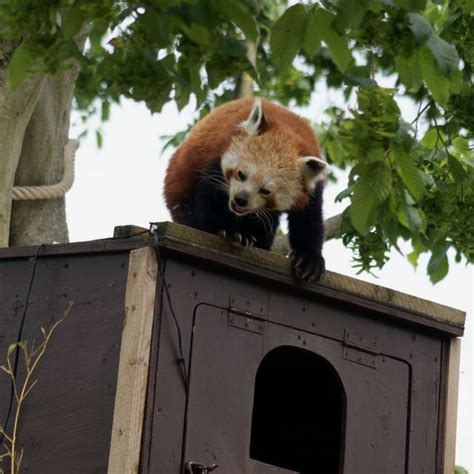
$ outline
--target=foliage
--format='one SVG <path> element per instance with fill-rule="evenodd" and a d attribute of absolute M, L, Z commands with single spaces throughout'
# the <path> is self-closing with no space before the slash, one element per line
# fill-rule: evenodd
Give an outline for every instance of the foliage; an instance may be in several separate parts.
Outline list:
<path fill-rule="evenodd" d="M 474 96 L 472 85 L 474 61 L 474 0 L 328 0 L 300 2 L 288 7 L 285 0 L 107 0 L 100 2 L 89 0 L 3 0 L 0 4 L 0 34 L 20 43 L 9 63 L 11 82 L 18 85 L 31 71 L 53 73 L 76 60 L 82 65 L 75 94 L 79 109 L 92 114 L 99 98 L 102 119 L 107 120 L 111 103 L 123 97 L 144 101 L 151 111 L 160 111 L 169 100 L 183 108 L 193 95 L 196 99 L 198 118 L 223 101 L 233 98 L 239 77 L 244 71 L 256 81 L 259 93 L 287 105 L 308 106 L 317 81 L 342 92 L 346 102 L 345 108 L 332 107 L 318 124 L 321 141 L 329 161 L 335 166 L 351 168 L 349 182 L 338 198 L 349 200 L 339 237 L 354 251 L 355 265 L 364 271 L 382 267 L 400 238 L 411 241 L 413 252 L 407 257 L 415 267 L 420 253 L 431 253 L 427 270 L 433 283 L 443 278 L 448 272 L 447 250 L 454 249 L 457 259 L 474 262 L 474 172 L 473 168 Z M 84 24 L 89 24 L 89 48 L 81 55 L 73 40 Z M 402 117 L 399 103 L 409 100 L 419 108 L 416 117 Z M 247 57 L 247 44 L 258 44 L 255 67 Z"/>
<path fill-rule="evenodd" d="M 11 380 L 13 389 L 15 407 L 13 425 L 12 429 L 10 433 L 5 432 L 6 426 L 0 425 L 0 436 L 3 441 L 1 446 L 4 450 L 0 454 L 0 474 L 7 473 L 2 467 L 3 461 L 8 461 L 10 474 L 15 474 L 19 473 L 24 453 L 23 449 L 20 450 L 18 446 L 18 436 L 19 420 L 22 409 L 26 399 L 39 380 L 32 380 L 34 372 L 47 349 L 51 338 L 57 328 L 69 314 L 73 306 L 71 301 L 62 317 L 57 321 L 47 330 L 41 328 L 43 338 L 39 345 L 35 347 L 35 341 L 33 340 L 30 348 L 27 341 L 22 341 L 10 344 L 7 351 L 6 365 L 0 365 L 0 372 L 4 372 Z M 19 381 L 14 370 L 14 365 L 11 360 L 16 351 L 21 351 L 25 367 L 25 374 L 23 380 Z"/>

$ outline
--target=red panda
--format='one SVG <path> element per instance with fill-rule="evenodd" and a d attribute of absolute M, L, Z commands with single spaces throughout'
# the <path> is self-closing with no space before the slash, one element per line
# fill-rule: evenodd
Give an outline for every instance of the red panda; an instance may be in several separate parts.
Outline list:
<path fill-rule="evenodd" d="M 312 282 L 318 280 L 324 271 L 324 260 L 322 256 L 323 231 L 322 208 L 322 191 L 329 169 L 322 157 L 317 139 L 307 122 L 285 108 L 261 99 L 248 98 L 232 101 L 217 108 L 194 126 L 186 140 L 180 145 L 170 160 L 165 180 L 164 196 L 173 219 L 179 223 L 212 233 L 224 235 L 244 245 L 251 245 L 268 250 L 272 245 L 282 212 L 287 212 L 289 223 L 289 239 L 292 250 L 293 265 L 296 277 Z"/>

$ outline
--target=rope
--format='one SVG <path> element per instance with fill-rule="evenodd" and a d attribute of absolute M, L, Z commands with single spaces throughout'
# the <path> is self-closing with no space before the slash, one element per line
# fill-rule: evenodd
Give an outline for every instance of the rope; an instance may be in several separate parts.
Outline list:
<path fill-rule="evenodd" d="M 12 192 L 12 200 L 27 200 L 50 199 L 60 198 L 72 187 L 74 180 L 74 164 L 75 154 L 79 144 L 78 140 L 73 139 L 69 139 L 64 148 L 64 169 L 62 181 L 54 185 L 32 186 L 21 186 L 13 187 Z"/>

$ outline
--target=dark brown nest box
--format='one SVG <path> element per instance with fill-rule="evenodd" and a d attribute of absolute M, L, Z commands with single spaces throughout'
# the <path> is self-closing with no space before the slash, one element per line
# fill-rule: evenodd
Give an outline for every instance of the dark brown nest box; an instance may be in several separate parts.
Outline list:
<path fill-rule="evenodd" d="M 27 341 L 40 340 L 40 327 L 49 327 L 72 301 L 72 312 L 57 329 L 35 374 L 37 381 L 20 414 L 18 444 L 24 451 L 21 471 L 37 474 L 74 473 L 156 473 L 169 474 L 214 472 L 218 474 L 316 473 L 321 474 L 449 474 L 453 473 L 459 360 L 459 338 L 463 334 L 464 312 L 329 272 L 319 285 L 295 283 L 287 259 L 265 251 L 240 248 L 224 239 L 170 223 L 159 224 L 159 266 L 150 234 L 73 244 L 44 246 L 39 253 L 22 338 Z M 4 363 L 9 345 L 17 339 L 36 248 L 12 248 L 0 250 L 0 363 Z M 11 381 L 0 373 L 0 425 L 4 422 L 9 404 Z M 19 380 L 24 372 L 20 361 L 18 372 Z"/>

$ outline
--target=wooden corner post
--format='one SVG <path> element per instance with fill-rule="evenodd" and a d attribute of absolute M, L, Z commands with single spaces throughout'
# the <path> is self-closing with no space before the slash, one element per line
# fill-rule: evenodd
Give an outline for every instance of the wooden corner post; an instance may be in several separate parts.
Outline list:
<path fill-rule="evenodd" d="M 451 338 L 449 342 L 449 347 L 447 353 L 448 358 L 447 362 L 445 408 L 444 433 L 443 474 L 453 474 L 455 469 L 456 434 L 457 420 L 458 394 L 460 362 L 461 339 L 457 338 Z"/>
<path fill-rule="evenodd" d="M 130 253 L 128 274 L 125 298 L 125 316 L 121 342 L 118 376 L 117 381 L 108 469 L 108 474 L 138 474 L 144 414 L 150 352 L 157 280 L 157 262 L 154 250 L 150 247 L 140 248 Z"/>

